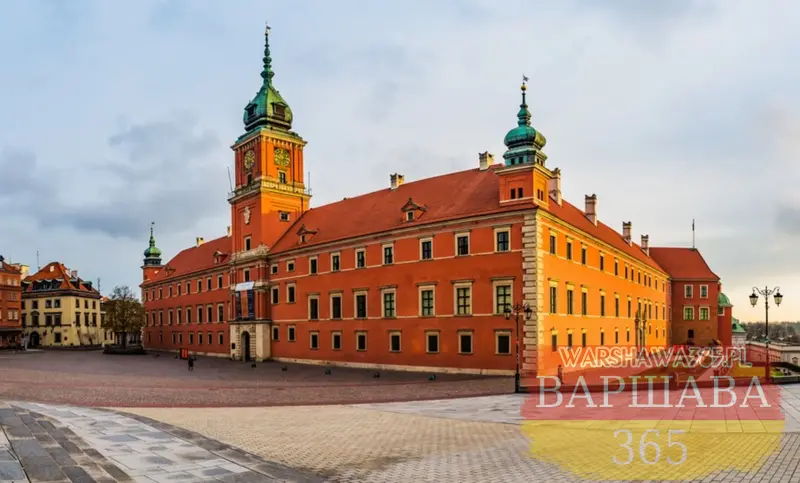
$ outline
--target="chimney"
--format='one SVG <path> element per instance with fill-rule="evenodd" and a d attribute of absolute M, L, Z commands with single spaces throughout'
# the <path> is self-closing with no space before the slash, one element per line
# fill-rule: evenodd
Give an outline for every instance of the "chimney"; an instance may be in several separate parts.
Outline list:
<path fill-rule="evenodd" d="M 630 222 L 623 222 L 623 237 L 626 242 L 630 245 L 632 242 L 632 233 L 631 235 L 632 227 L 632 223 Z"/>
<path fill-rule="evenodd" d="M 592 194 L 591 196 L 587 195 L 585 197 L 585 213 L 590 222 L 597 226 L 597 198 L 596 194 Z"/>
<path fill-rule="evenodd" d="M 641 235 L 641 247 L 644 252 L 649 256 L 649 235 L 645 234 Z"/>
<path fill-rule="evenodd" d="M 196 237 L 196 246 L 198 247 L 204 243 L 204 238 L 202 237 Z"/>
<path fill-rule="evenodd" d="M 227 237 L 231 237 L 231 226 L 227 226 Z"/>
<path fill-rule="evenodd" d="M 390 175 L 391 190 L 396 190 L 399 186 L 403 184 L 404 180 L 404 176 L 400 174 L 395 173 Z"/>
<path fill-rule="evenodd" d="M 561 186 L 561 174 L 559 168 L 555 168 L 553 171 L 553 177 L 548 180 L 548 186 L 547 186 L 549 197 L 552 199 L 560 206 L 562 205 Z"/>
<path fill-rule="evenodd" d="M 488 153 L 488 151 L 483 153 L 479 153 L 479 170 L 484 171 L 488 170 L 489 166 L 494 165 L 494 159 L 493 154 Z"/>

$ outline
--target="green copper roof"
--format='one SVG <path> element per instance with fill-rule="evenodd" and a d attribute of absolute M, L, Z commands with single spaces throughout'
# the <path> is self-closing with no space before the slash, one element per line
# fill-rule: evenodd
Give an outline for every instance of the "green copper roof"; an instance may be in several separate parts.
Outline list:
<path fill-rule="evenodd" d="M 724 293 L 720 292 L 718 296 L 718 306 L 723 307 L 730 307 L 734 306 L 731 303 L 729 299 Z"/>
<path fill-rule="evenodd" d="M 531 115 L 526 100 L 526 92 L 527 88 L 524 83 L 521 88 L 522 94 L 522 102 L 517 115 L 518 121 L 518 125 L 507 133 L 504 139 L 504 143 L 508 149 L 504 155 L 506 161 L 506 165 L 534 162 L 535 158 L 534 154 L 543 148 L 546 143 L 545 137 L 531 126 Z"/>
<path fill-rule="evenodd" d="M 267 126 L 273 129 L 286 131 L 290 130 L 293 118 L 291 109 L 274 86 L 272 80 L 274 73 L 272 69 L 269 42 L 270 29 L 267 25 L 265 33 L 265 48 L 263 60 L 263 69 L 261 73 L 262 81 L 261 87 L 255 96 L 245 108 L 243 120 L 247 131 L 251 131 L 259 127 Z"/>
<path fill-rule="evenodd" d="M 736 318 L 732 318 L 732 333 L 746 333 L 746 329 Z"/>
<path fill-rule="evenodd" d="M 153 229 L 153 223 L 151 223 L 149 244 L 148 248 L 144 252 L 144 258 L 145 256 L 144 265 L 161 265 L 161 250 L 156 247 Z"/>

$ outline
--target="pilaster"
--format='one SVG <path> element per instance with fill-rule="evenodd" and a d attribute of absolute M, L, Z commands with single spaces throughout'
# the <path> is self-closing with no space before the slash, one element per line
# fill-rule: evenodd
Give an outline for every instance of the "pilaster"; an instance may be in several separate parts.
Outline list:
<path fill-rule="evenodd" d="M 524 215 L 522 230 L 522 286 L 523 302 L 529 305 L 533 311 L 531 319 L 525 322 L 524 329 L 522 371 L 525 377 L 535 377 L 539 369 L 538 342 L 541 338 L 540 315 L 544 308 L 544 281 L 543 270 L 542 235 L 542 226 L 539 220 L 538 210 L 532 210 Z"/>

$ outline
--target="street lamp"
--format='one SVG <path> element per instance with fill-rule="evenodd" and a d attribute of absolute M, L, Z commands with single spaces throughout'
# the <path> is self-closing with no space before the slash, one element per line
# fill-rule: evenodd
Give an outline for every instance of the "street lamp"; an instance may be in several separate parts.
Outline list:
<path fill-rule="evenodd" d="M 636 340 L 637 352 L 641 357 L 641 352 L 645 345 L 644 337 L 645 331 L 645 325 L 647 321 L 647 316 L 646 312 L 638 308 L 635 317 L 635 322 Z"/>
<path fill-rule="evenodd" d="M 753 286 L 753 291 L 749 298 L 752 306 L 756 307 L 759 298 L 759 294 L 763 296 L 765 303 L 765 342 L 766 355 L 765 362 L 765 376 L 769 381 L 770 377 L 770 357 L 769 346 L 768 323 L 769 300 L 769 296 L 773 295 L 776 306 L 780 306 L 783 299 L 779 286 L 772 289 L 769 289 L 767 285 L 763 290 Z"/>
<path fill-rule="evenodd" d="M 523 313 L 526 321 L 531 320 L 533 312 L 529 304 L 519 303 L 513 306 L 506 304 L 505 307 L 504 312 L 506 320 L 509 320 L 512 314 L 514 315 L 516 324 L 515 336 L 516 338 L 516 357 L 515 378 L 514 393 L 521 393 L 520 386 L 520 331 L 519 327 L 520 317 Z"/>

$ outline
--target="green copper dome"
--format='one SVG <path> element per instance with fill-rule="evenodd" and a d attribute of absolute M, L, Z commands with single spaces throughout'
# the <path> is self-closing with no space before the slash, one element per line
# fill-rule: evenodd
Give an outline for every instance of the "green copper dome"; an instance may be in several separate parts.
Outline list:
<path fill-rule="evenodd" d="M 734 306 L 731 303 L 729 299 L 724 293 L 720 292 L 718 295 L 718 306 L 723 307 L 730 307 Z"/>
<path fill-rule="evenodd" d="M 745 327 L 740 323 L 738 319 L 734 318 L 732 320 L 732 333 L 745 333 L 747 332 Z"/>
<path fill-rule="evenodd" d="M 518 125 L 507 133 L 504 139 L 504 143 L 508 149 L 504 155 L 507 166 L 518 164 L 524 164 L 537 162 L 537 154 L 541 162 L 547 157 L 538 152 L 546 145 L 546 140 L 544 136 L 531 126 L 531 115 L 526 100 L 526 84 L 521 85 L 522 97 L 522 102 L 517 115 L 518 121 Z"/>
<path fill-rule="evenodd" d="M 153 230 L 153 223 L 151 223 L 150 235 L 148 248 L 144 252 L 144 265 L 161 265 L 161 257 L 160 259 L 162 253 L 160 249 L 156 247 L 154 235 Z"/>
<path fill-rule="evenodd" d="M 275 129 L 289 131 L 291 127 L 293 117 L 291 109 L 271 82 L 274 75 L 271 65 L 271 59 L 269 45 L 270 29 L 267 25 L 265 35 L 265 49 L 263 61 L 263 69 L 261 73 L 262 85 L 256 95 L 244 109 L 243 121 L 248 132 L 260 127 L 269 127 Z"/>

